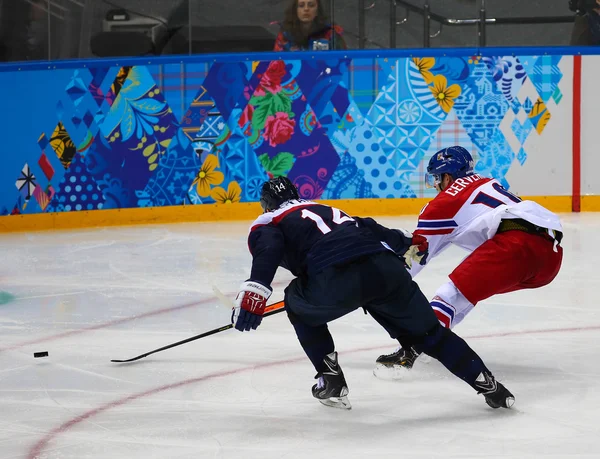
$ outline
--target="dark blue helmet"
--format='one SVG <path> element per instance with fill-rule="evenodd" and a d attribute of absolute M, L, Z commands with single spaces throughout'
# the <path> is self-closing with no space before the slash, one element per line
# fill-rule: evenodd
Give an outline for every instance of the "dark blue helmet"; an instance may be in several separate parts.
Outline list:
<path fill-rule="evenodd" d="M 470 153 L 464 148 L 460 146 L 453 146 L 441 150 L 434 154 L 430 159 L 425 177 L 425 182 L 428 187 L 435 187 L 435 185 L 441 183 L 442 178 L 442 174 L 448 174 L 454 179 L 474 174 L 474 161 Z"/>
<path fill-rule="evenodd" d="M 291 200 L 299 199 L 299 194 L 295 185 L 286 176 L 273 178 L 263 184 L 261 192 L 260 201 L 261 206 L 264 212 L 272 211 L 277 209 L 285 202 Z"/>

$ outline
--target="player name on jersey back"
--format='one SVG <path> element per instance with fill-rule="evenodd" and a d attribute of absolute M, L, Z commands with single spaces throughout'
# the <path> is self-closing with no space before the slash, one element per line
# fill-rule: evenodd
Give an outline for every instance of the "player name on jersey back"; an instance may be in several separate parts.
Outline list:
<path fill-rule="evenodd" d="M 455 196 L 470 185 L 474 183 L 483 179 L 480 175 L 476 174 L 471 175 L 460 178 L 457 178 L 451 185 L 444 190 L 444 194 L 445 193 L 451 196 Z"/>

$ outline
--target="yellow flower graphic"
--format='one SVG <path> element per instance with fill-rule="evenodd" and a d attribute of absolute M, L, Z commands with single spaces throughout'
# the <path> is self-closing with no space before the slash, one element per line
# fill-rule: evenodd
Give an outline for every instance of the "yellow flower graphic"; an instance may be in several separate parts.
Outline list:
<path fill-rule="evenodd" d="M 427 84 L 429 84 L 433 81 L 434 77 L 433 73 L 429 70 L 435 65 L 435 58 L 413 58 L 413 61 L 416 66 Z"/>
<path fill-rule="evenodd" d="M 227 191 L 226 191 L 221 187 L 215 187 L 211 193 L 211 197 L 218 203 L 225 204 L 229 204 L 239 202 L 241 198 L 241 193 L 242 191 L 240 186 L 235 180 L 229 183 Z"/>
<path fill-rule="evenodd" d="M 210 189 L 210 185 L 218 185 L 222 183 L 224 179 L 224 173 L 215 170 L 219 165 L 217 156 L 212 154 L 207 156 L 194 182 L 197 188 L 197 192 L 200 197 L 207 197 L 211 194 Z"/>
<path fill-rule="evenodd" d="M 448 87 L 447 84 L 447 79 L 442 75 L 436 75 L 433 80 L 433 85 L 430 89 L 434 97 L 441 108 L 443 110 L 447 113 L 451 110 L 454 104 L 454 100 L 461 95 L 461 89 L 459 85 L 455 84 Z"/>
<path fill-rule="evenodd" d="M 537 98 L 539 99 L 533 104 L 532 110 L 528 116 L 530 120 L 535 127 L 538 134 L 541 134 L 544 129 L 548 123 L 551 117 L 550 113 L 549 113 L 545 104 L 541 98 Z"/>

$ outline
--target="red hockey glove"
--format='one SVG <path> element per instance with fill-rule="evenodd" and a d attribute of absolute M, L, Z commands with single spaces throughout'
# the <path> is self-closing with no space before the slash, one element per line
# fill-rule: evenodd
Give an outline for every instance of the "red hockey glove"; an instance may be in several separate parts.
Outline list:
<path fill-rule="evenodd" d="M 415 262 L 419 263 L 421 265 L 425 265 L 427 260 L 428 254 L 428 243 L 427 239 L 423 236 L 417 234 L 412 236 L 411 244 L 408 249 L 403 255 L 405 263 L 409 269 L 412 268 L 412 263 Z"/>
<path fill-rule="evenodd" d="M 254 281 L 246 281 L 241 285 L 240 290 L 236 298 L 236 304 L 232 311 L 232 323 L 237 330 L 242 331 L 249 331 L 256 328 L 260 325 L 266 304 L 267 300 L 271 296 L 272 290 L 258 282 Z"/>

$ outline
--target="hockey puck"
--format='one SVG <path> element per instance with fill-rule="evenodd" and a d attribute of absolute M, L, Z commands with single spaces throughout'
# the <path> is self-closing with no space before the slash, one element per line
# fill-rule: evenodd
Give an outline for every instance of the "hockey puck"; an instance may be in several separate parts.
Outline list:
<path fill-rule="evenodd" d="M 50 354 L 46 351 L 42 351 L 44 352 L 35 352 L 34 355 L 35 358 L 46 357 Z"/>

